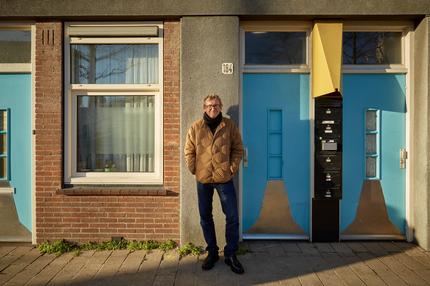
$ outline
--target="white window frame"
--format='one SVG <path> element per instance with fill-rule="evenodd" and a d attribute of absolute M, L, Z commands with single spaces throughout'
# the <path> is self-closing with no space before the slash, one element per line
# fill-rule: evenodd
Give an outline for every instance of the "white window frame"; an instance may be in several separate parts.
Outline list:
<path fill-rule="evenodd" d="M 135 184 L 144 185 L 163 185 L 163 26 L 162 22 L 126 23 L 78 23 L 74 22 L 65 24 L 64 56 L 65 60 L 64 68 L 65 92 L 65 135 L 64 182 L 67 184 L 100 184 L 113 185 L 117 184 L 126 185 L 131 185 Z M 155 138 L 154 147 L 154 172 L 76 172 L 77 144 L 77 95 L 100 96 L 137 96 L 154 95 L 154 108 L 155 112 L 154 125 Z M 71 66 L 71 59 L 70 44 L 126 44 L 128 43 L 139 44 L 139 43 L 150 44 L 157 44 L 159 49 L 159 84 L 71 84 L 70 70 Z M 126 37 L 110 36 L 96 37 L 91 35 L 87 37 L 77 36 L 71 36 L 69 33 L 69 26 L 80 26 L 83 28 L 88 27 L 89 31 L 94 25 L 103 30 L 103 26 L 107 31 L 114 26 L 127 27 L 133 28 L 135 25 L 152 27 L 157 25 L 159 33 L 157 37 Z"/>
<path fill-rule="evenodd" d="M 409 37 L 409 33 L 414 25 L 410 22 L 390 22 L 384 21 L 383 23 L 377 22 L 367 22 L 353 21 L 344 23 L 343 32 L 402 32 L 401 45 L 401 64 L 388 64 L 374 65 L 356 64 L 358 65 L 350 64 L 342 64 L 342 73 L 408 73 L 407 60 L 407 52 Z"/>

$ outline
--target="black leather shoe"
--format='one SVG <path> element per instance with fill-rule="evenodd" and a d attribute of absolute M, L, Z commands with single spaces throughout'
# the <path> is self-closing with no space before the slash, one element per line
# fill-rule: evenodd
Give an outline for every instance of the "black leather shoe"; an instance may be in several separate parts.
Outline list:
<path fill-rule="evenodd" d="M 219 259 L 219 257 L 218 253 L 208 253 L 207 257 L 204 260 L 202 264 L 202 269 L 205 270 L 209 270 L 213 268 L 215 264 Z"/>
<path fill-rule="evenodd" d="M 242 274 L 244 273 L 244 269 L 243 267 L 237 258 L 236 255 L 232 255 L 234 256 L 226 257 L 225 258 L 225 263 L 230 266 L 231 270 L 235 273 L 238 274 Z"/>

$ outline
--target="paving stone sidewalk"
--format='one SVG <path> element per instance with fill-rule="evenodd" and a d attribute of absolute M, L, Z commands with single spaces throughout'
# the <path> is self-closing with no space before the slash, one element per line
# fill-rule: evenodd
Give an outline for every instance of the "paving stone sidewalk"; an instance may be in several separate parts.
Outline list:
<path fill-rule="evenodd" d="M 247 272 L 243 275 L 233 274 L 221 259 L 211 271 L 201 271 L 201 261 L 204 257 L 188 256 L 180 259 L 175 251 L 166 252 L 156 251 L 89 251 L 81 252 L 79 256 L 69 252 L 60 256 L 50 255 L 41 255 L 37 249 L 31 246 L 0 245 L 0 285 L 158 285 L 162 286 L 177 285 L 221 285 L 225 286 L 236 285 L 430 285 L 430 253 L 413 244 L 402 242 L 361 242 L 319 243 L 272 241 L 253 241 L 244 243 L 251 252 L 239 257 Z"/>

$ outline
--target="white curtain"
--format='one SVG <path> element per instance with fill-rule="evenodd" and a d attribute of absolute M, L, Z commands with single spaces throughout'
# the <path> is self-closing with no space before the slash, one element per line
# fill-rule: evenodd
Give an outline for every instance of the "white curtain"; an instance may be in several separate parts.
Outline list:
<path fill-rule="evenodd" d="M 95 137 L 96 169 L 103 169 L 103 171 L 132 172 L 154 172 L 154 96 L 133 96 L 117 97 L 113 96 L 111 97 L 97 97 L 98 104 L 96 108 L 95 125 Z"/>
<path fill-rule="evenodd" d="M 143 46 L 133 46 L 127 51 L 126 68 L 126 72 L 125 83 L 130 84 L 135 84 L 139 83 L 150 84 L 158 83 L 158 45 L 147 45 Z"/>
<path fill-rule="evenodd" d="M 79 96 L 78 121 L 78 171 L 85 172 L 91 171 L 132 172 L 154 172 L 154 115 L 154 96 L 119 96 Z M 151 84 L 158 83 L 159 77 L 158 72 L 159 68 L 158 45 L 152 44 L 139 44 L 137 45 L 72 45 L 73 51 L 72 72 L 73 76 L 72 83 L 115 84 Z"/>

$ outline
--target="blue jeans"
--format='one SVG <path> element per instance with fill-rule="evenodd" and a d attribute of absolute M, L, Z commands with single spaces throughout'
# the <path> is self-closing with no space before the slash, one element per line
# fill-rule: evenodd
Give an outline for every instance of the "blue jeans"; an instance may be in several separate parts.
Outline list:
<path fill-rule="evenodd" d="M 214 190 L 215 188 L 217 190 L 220 200 L 223 212 L 226 218 L 226 226 L 225 230 L 226 240 L 226 245 L 224 249 L 224 256 L 228 257 L 234 255 L 238 248 L 239 234 L 239 220 L 236 193 L 232 179 L 228 182 L 224 183 L 212 183 L 204 184 L 197 181 L 198 202 L 200 217 L 200 222 L 207 245 L 206 251 L 211 252 L 217 252 L 218 249 L 212 211 L 212 206 Z"/>

